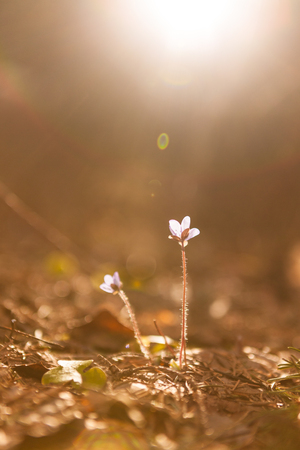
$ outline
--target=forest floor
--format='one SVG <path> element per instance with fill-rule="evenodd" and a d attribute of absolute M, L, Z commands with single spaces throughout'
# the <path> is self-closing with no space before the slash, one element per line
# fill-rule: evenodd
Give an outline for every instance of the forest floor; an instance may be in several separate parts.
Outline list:
<path fill-rule="evenodd" d="M 248 336 L 255 326 L 246 329 L 243 342 L 237 339 L 234 345 L 225 345 L 229 331 L 219 322 L 214 331 L 220 338 L 211 345 L 197 346 L 194 341 L 188 349 L 186 366 L 180 371 L 172 362 L 175 343 L 171 349 L 166 346 L 162 337 L 147 336 L 153 356 L 151 362 L 138 352 L 133 341 L 133 332 L 118 315 L 99 303 L 99 292 L 93 291 L 85 275 L 76 273 L 71 276 L 57 278 L 15 257 L 2 255 L 0 262 L 1 327 L 0 404 L 0 450 L 7 450 L 86 450 L 148 450 L 152 449 L 189 450 L 205 449 L 210 450 L 295 450 L 300 448 L 300 366 L 297 350 L 284 347 L 289 342 L 293 346 L 296 329 L 286 323 L 284 314 L 273 315 L 279 306 L 274 301 L 270 324 L 268 312 L 273 306 L 269 304 L 261 314 L 268 330 L 262 329 L 263 338 L 256 347 Z M 246 306 L 234 312 L 235 321 L 241 324 L 253 319 Z M 72 364 L 88 360 L 86 368 L 63 371 L 66 360 Z M 91 368 L 99 368 L 95 380 L 88 383 L 81 382 Z M 47 374 L 58 368 L 65 377 L 46 381 Z M 277 349 L 268 347 L 268 339 L 273 342 L 276 333 Z M 142 314 L 137 314 L 142 329 L 147 329 Z"/>

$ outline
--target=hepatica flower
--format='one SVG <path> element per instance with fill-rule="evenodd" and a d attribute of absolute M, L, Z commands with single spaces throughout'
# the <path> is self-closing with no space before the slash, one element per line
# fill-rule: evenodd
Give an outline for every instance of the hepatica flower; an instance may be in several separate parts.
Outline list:
<path fill-rule="evenodd" d="M 100 284 L 100 288 L 106 292 L 116 294 L 122 289 L 122 283 L 120 280 L 119 274 L 120 273 L 116 272 L 112 276 L 108 274 L 104 276 L 104 283 Z"/>
<path fill-rule="evenodd" d="M 142 341 L 141 334 L 136 320 L 135 315 L 128 298 L 125 293 L 122 289 L 123 285 L 120 279 L 118 272 L 115 272 L 112 276 L 108 274 L 104 276 L 104 282 L 100 286 L 101 289 L 106 292 L 119 295 L 125 305 L 129 315 L 132 324 L 135 337 L 139 345 L 142 352 L 146 358 L 151 359 L 150 354 L 148 350 L 144 345 Z"/>
<path fill-rule="evenodd" d="M 175 240 L 183 247 L 187 246 L 188 244 L 188 240 L 200 234 L 200 233 L 199 229 L 195 228 L 190 229 L 190 224 L 191 220 L 189 216 L 185 216 L 181 223 L 181 225 L 178 221 L 174 220 L 170 220 L 169 223 L 169 227 L 171 234 L 168 238 Z"/>
<path fill-rule="evenodd" d="M 199 229 L 195 228 L 190 229 L 190 224 L 191 220 L 189 216 L 185 216 L 181 223 L 175 220 L 169 220 L 169 227 L 171 234 L 168 238 L 175 240 L 180 244 L 182 253 L 183 286 L 182 309 L 181 339 L 181 342 L 179 354 L 179 365 L 181 369 L 184 361 L 186 365 L 186 352 L 187 330 L 187 314 L 188 310 L 186 293 L 187 287 L 187 276 L 186 265 L 185 248 L 188 244 L 188 241 L 192 238 L 200 234 Z"/>

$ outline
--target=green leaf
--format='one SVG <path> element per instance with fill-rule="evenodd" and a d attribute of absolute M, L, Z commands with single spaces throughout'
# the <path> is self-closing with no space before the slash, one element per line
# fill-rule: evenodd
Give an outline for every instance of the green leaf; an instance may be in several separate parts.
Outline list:
<path fill-rule="evenodd" d="M 136 428 L 134 429 L 130 424 L 118 423 L 106 418 L 105 423 L 106 427 L 103 429 L 83 430 L 73 444 L 72 449 L 77 450 L 149 450 L 149 446 L 142 432 Z"/>
<path fill-rule="evenodd" d="M 180 370 L 180 367 L 178 363 L 173 359 L 172 358 L 169 364 L 170 368 L 174 369 L 175 370 Z"/>
<path fill-rule="evenodd" d="M 52 369 L 45 373 L 42 378 L 42 383 L 43 385 L 54 384 L 64 384 L 68 382 L 72 382 L 78 385 L 82 385 L 82 377 L 80 373 L 75 369 L 66 367 L 59 366 L 57 367 Z"/>
<path fill-rule="evenodd" d="M 97 367 L 93 367 L 87 371 L 82 374 L 83 386 L 84 388 L 97 389 L 102 388 L 106 382 L 107 377 L 104 371 Z"/>
<path fill-rule="evenodd" d="M 93 360 L 80 361 L 74 360 L 59 360 L 58 362 L 59 366 L 60 366 L 67 369 L 73 369 L 77 370 L 81 375 L 85 369 L 90 366 L 93 362 Z"/>
<path fill-rule="evenodd" d="M 51 384 L 63 384 L 68 382 L 72 382 L 76 386 L 81 386 L 88 389 L 98 389 L 103 387 L 106 382 L 106 373 L 99 368 L 95 367 L 85 371 L 93 362 L 93 360 L 80 361 L 74 360 L 60 360 L 58 362 L 59 366 L 50 370 L 43 375 L 42 380 L 42 384 L 46 385 Z"/>

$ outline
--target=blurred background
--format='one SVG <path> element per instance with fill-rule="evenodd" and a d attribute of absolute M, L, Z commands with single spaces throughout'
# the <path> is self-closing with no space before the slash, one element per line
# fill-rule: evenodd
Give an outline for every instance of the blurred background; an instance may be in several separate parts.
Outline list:
<path fill-rule="evenodd" d="M 30 225 L 33 211 L 48 237 L 53 227 L 66 237 L 64 247 L 75 255 L 78 265 L 88 260 L 90 273 L 102 274 L 118 270 L 132 295 L 136 308 L 143 312 L 164 301 L 168 307 L 160 318 L 167 328 L 175 319 L 166 312 L 180 300 L 180 248 L 168 238 L 168 219 L 182 220 L 185 215 L 191 215 L 192 226 L 201 229 L 200 236 L 192 240 L 187 248 L 191 323 L 200 314 L 215 321 L 222 320 L 232 311 L 228 331 L 245 326 L 233 315 L 239 306 L 255 310 L 256 324 L 262 316 L 259 308 L 266 307 L 267 317 L 286 308 L 289 320 L 296 320 L 294 311 L 297 305 L 300 285 L 300 4 L 295 0 L 195 0 L 138 0 L 43 0 L 2 0 L 0 7 L 0 236 L 0 249 L 3 255 L 13 252 L 30 261 L 46 261 L 56 248 Z M 195 323 L 190 334 L 197 336 L 198 328 Z M 257 327 L 269 326 L 264 318 Z"/>

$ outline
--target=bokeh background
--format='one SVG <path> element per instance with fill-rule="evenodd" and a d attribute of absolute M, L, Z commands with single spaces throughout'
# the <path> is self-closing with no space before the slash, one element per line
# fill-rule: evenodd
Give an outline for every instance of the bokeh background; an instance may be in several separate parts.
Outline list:
<path fill-rule="evenodd" d="M 208 1 L 84 0 L 1 0 L 0 11 L 0 194 L 0 247 L 3 254 L 14 252 L 29 260 L 44 261 L 55 247 L 32 227 L 29 210 L 39 215 L 48 236 L 53 227 L 66 236 L 65 248 L 76 255 L 80 266 L 81 259 L 90 262 L 90 273 L 119 270 L 138 310 L 145 313 L 164 301 L 167 307 L 160 320 L 166 327 L 176 320 L 166 313 L 180 298 L 180 251 L 174 242 L 168 240 L 168 221 L 190 215 L 193 227 L 198 227 L 202 233 L 187 247 L 192 334 L 215 343 L 215 333 L 199 331 L 194 319 L 220 321 L 232 312 L 227 331 L 244 328 L 233 313 L 243 305 L 253 312 L 257 330 L 269 325 L 265 318 L 287 311 L 289 321 L 294 320 L 300 282 L 300 4 L 292 0 L 237 1 L 231 0 Z M 23 211 L 23 218 L 13 210 Z"/>

